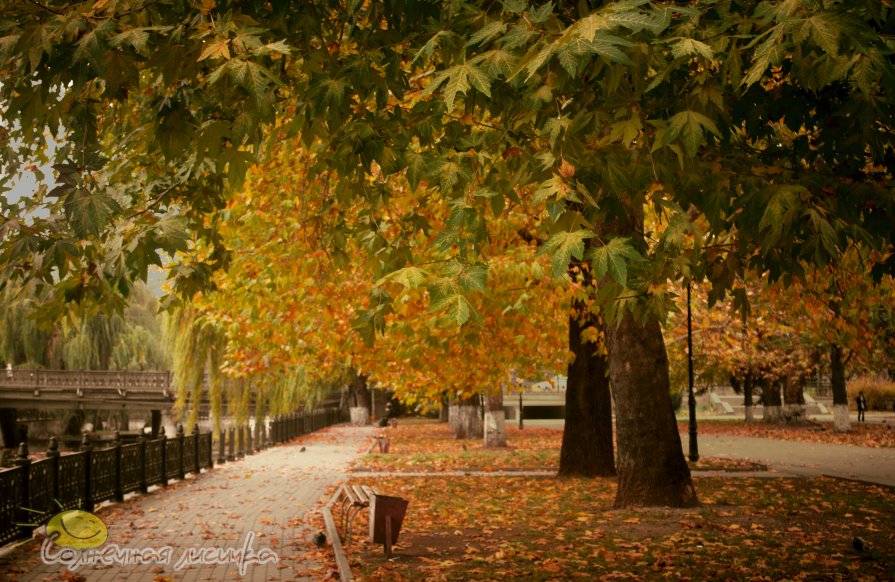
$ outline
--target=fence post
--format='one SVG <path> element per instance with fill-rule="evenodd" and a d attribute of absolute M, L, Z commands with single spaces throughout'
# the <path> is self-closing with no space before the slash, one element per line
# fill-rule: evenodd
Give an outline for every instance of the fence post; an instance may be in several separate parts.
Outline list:
<path fill-rule="evenodd" d="M 245 427 L 239 426 L 238 428 L 237 426 L 238 443 L 237 458 L 241 459 L 245 456 L 244 437 Z"/>
<path fill-rule="evenodd" d="M 122 469 L 122 453 L 120 435 L 119 431 L 115 429 L 114 434 L 113 446 L 115 450 L 115 458 L 114 462 L 115 466 L 115 489 L 114 494 L 116 502 L 122 502 L 124 499 Z"/>
<path fill-rule="evenodd" d="M 58 448 L 58 443 L 55 437 L 51 436 L 49 440 L 48 449 L 45 456 L 53 460 L 52 465 L 52 495 L 54 500 L 59 498 L 59 460 L 60 454 Z"/>
<path fill-rule="evenodd" d="M 80 446 L 80 450 L 85 453 L 85 470 L 84 474 L 85 490 L 85 499 L 82 507 L 87 511 L 92 512 L 94 508 L 92 496 L 93 495 L 91 479 L 92 475 L 92 447 L 87 430 L 82 433 L 82 438 Z"/>
<path fill-rule="evenodd" d="M 229 447 L 227 460 L 232 462 L 236 460 L 235 445 L 235 429 L 231 426 L 229 430 Z"/>
<path fill-rule="evenodd" d="M 200 446 L 199 427 L 198 423 L 195 423 L 193 429 L 193 436 L 195 444 L 195 474 L 198 475 L 201 469 L 200 456 Z"/>
<path fill-rule="evenodd" d="M 226 429 L 220 428 L 218 431 L 218 438 L 219 436 L 218 445 L 218 464 L 224 464 L 226 461 L 225 451 L 226 439 Z"/>
<path fill-rule="evenodd" d="M 29 453 L 27 441 L 23 441 L 19 445 L 16 457 L 14 461 L 14 465 L 22 468 L 22 487 L 21 487 L 18 512 L 20 537 L 30 537 L 32 526 L 26 525 L 32 518 L 26 515 L 26 508 L 31 508 L 29 483 L 30 479 L 30 469 L 31 461 L 29 457 Z"/>
<path fill-rule="evenodd" d="M 139 444 L 140 470 L 140 474 L 139 478 L 140 482 L 140 491 L 144 494 L 148 492 L 147 477 L 147 470 L 146 439 L 142 433 L 137 438 L 137 443 Z"/>
<path fill-rule="evenodd" d="M 246 453 L 248 455 L 253 455 L 255 451 L 253 446 L 254 440 L 254 434 L 253 427 L 247 423 L 246 428 L 246 436 L 247 440 Z"/>
<path fill-rule="evenodd" d="M 167 437 L 165 427 L 162 426 L 159 431 L 159 439 L 161 442 L 160 450 L 161 456 L 161 485 L 166 487 L 168 482 L 167 477 Z"/>
<path fill-rule="evenodd" d="M 184 453 L 184 444 L 185 440 L 184 429 L 182 423 L 178 423 L 176 431 L 176 435 L 178 443 L 179 456 L 178 463 L 178 480 L 185 480 Z"/>
<path fill-rule="evenodd" d="M 271 444 L 270 439 L 269 424 L 266 418 L 263 426 L 264 431 L 263 434 L 263 447 L 266 448 L 270 447 Z"/>

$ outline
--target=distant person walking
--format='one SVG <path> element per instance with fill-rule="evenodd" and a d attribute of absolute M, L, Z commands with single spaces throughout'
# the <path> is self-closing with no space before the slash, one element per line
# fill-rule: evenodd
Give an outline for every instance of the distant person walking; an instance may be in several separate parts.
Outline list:
<path fill-rule="evenodd" d="M 866 398 L 863 392 L 864 391 L 860 391 L 856 400 L 858 412 L 858 422 L 865 422 L 865 412 L 867 408 L 867 403 Z"/>

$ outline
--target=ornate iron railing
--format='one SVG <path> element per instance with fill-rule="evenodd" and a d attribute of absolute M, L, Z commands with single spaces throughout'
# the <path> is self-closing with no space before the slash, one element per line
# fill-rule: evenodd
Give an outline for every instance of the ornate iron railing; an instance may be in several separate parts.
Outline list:
<path fill-rule="evenodd" d="M 147 440 L 141 437 L 133 444 L 122 444 L 117 436 L 111 447 L 94 450 L 87 433 L 83 435 L 80 452 L 64 455 L 60 454 L 56 439 L 52 437 L 45 459 L 31 460 L 26 443 L 20 443 L 14 469 L 0 470 L 0 546 L 19 539 L 30 537 L 34 529 L 60 511 L 78 508 L 92 511 L 95 504 L 109 500 L 121 501 L 127 493 L 146 492 L 150 485 L 166 485 L 170 479 L 183 479 L 186 474 L 212 468 L 215 459 L 212 433 L 199 433 L 197 425 L 188 437 L 179 425 L 176 436 L 168 438 L 163 429 L 158 439 Z M 229 449 L 234 459 L 342 421 L 338 410 L 328 409 L 276 417 L 251 432 L 246 425 L 240 431 L 230 430 Z M 227 433 L 223 430 L 218 439 L 219 452 L 218 463 L 226 461 Z"/>

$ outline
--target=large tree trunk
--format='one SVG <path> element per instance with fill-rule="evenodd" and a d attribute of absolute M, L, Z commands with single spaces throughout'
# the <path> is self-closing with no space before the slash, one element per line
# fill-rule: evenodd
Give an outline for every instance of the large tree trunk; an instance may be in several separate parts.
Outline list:
<path fill-rule="evenodd" d="M 456 438 L 461 439 L 471 438 L 474 439 L 480 439 L 484 437 L 484 433 L 483 420 L 481 412 L 481 400 L 478 394 L 460 400 L 457 407 L 456 432 Z"/>
<path fill-rule="evenodd" d="M 659 323 L 651 318 L 644 324 L 639 323 L 630 312 L 625 312 L 619 325 L 607 325 L 606 335 L 609 357 L 611 387 L 616 406 L 618 454 L 618 484 L 615 507 L 661 505 L 679 507 L 695 506 L 699 503 L 683 453 L 670 396 L 668 360 Z"/>
<path fill-rule="evenodd" d="M 507 443 L 505 416 L 502 391 L 490 395 L 486 400 L 486 404 L 484 420 L 484 446 L 489 448 L 506 447 Z"/>
<path fill-rule="evenodd" d="M 559 475 L 592 477 L 613 476 L 615 471 L 611 401 L 608 373 L 609 367 L 606 357 L 597 351 L 597 344 L 582 342 L 582 331 L 589 325 L 600 328 L 594 316 L 588 312 L 587 305 L 574 301 L 569 320 L 569 349 L 574 353 L 574 360 L 568 365 L 565 410 L 565 423 L 560 458 Z"/>
<path fill-rule="evenodd" d="M 848 407 L 848 402 L 844 360 L 841 348 L 833 343 L 830 347 L 831 377 L 831 388 L 833 396 L 834 430 L 837 432 L 849 432 L 851 428 Z"/>

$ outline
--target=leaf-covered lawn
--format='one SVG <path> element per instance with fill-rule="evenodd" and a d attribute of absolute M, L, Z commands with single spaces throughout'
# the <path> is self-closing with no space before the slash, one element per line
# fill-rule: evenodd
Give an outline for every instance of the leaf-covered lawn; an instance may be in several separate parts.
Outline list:
<path fill-rule="evenodd" d="M 546 477 L 457 476 L 437 475 L 438 469 L 556 468 L 563 431 L 557 429 L 508 427 L 509 450 L 485 450 L 478 441 L 455 439 L 447 426 L 430 421 L 401 419 L 397 427 L 381 431 L 391 442 L 390 454 L 373 453 L 363 458 L 356 468 L 434 472 L 429 476 L 399 477 L 358 474 L 351 482 L 374 485 L 384 494 L 407 498 L 410 503 L 393 561 L 385 560 L 382 547 L 367 543 L 365 514 L 354 520 L 355 541 L 346 547 L 354 570 L 363 580 L 490 580 L 510 576 L 533 580 L 597 579 L 754 580 L 895 580 L 895 490 L 833 479 L 758 478 L 743 475 L 742 469 L 764 469 L 758 465 L 725 459 L 701 458 L 697 468 L 728 470 L 728 477 L 693 475 L 702 506 L 692 509 L 612 509 L 616 484 L 614 479 L 583 480 Z M 757 436 L 800 434 L 798 429 L 711 422 L 700 424 L 700 430 Z M 868 542 L 872 551 L 860 553 L 851 547 L 856 536 Z M 819 440 L 832 432 L 802 429 Z M 887 434 L 876 425 L 863 434 Z"/>
<path fill-rule="evenodd" d="M 458 440 L 447 424 L 425 419 L 399 419 L 397 427 L 382 430 L 381 434 L 389 438 L 390 446 L 388 455 L 375 452 L 364 457 L 356 465 L 356 469 L 369 469 L 377 471 L 433 471 L 455 469 L 549 469 L 558 467 L 562 430 L 546 428 L 527 428 L 523 430 L 508 426 L 508 447 L 504 449 L 485 449 L 481 440 Z"/>
<path fill-rule="evenodd" d="M 838 433 L 834 431 L 832 422 L 812 422 L 801 425 L 770 424 L 759 421 L 747 423 L 741 420 L 710 420 L 697 422 L 699 434 L 721 434 L 818 443 L 850 445 L 878 448 L 895 448 L 895 418 L 884 423 L 852 423 L 850 433 Z M 679 422 L 680 431 L 686 431 L 688 426 L 686 422 Z"/>
<path fill-rule="evenodd" d="M 878 580 L 895 578 L 895 493 L 888 489 L 828 479 L 696 478 L 703 507 L 683 510 L 668 509 L 612 510 L 615 480 L 431 476 L 357 480 L 377 486 L 381 492 L 410 500 L 394 561 L 385 560 L 382 548 L 365 542 L 366 524 L 360 518 L 354 527 L 358 540 L 347 547 L 354 570 L 365 580 L 488 580 L 511 576 L 534 580 L 581 579 L 706 579 L 751 580 L 806 579 Z M 869 542 L 872 551 L 861 555 L 851 547 L 855 535 Z"/>

